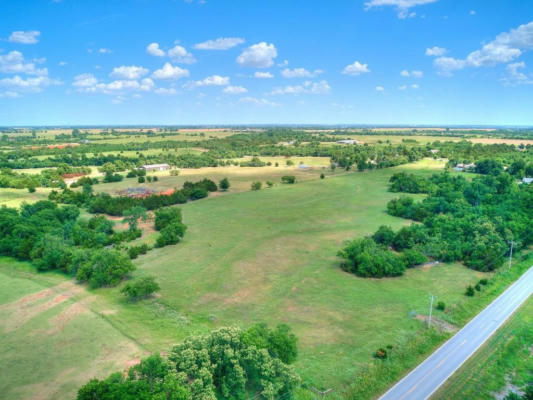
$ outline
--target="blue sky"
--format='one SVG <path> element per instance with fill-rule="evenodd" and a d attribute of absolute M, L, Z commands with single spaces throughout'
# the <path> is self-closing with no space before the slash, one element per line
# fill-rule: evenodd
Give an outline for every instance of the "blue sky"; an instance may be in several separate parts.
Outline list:
<path fill-rule="evenodd" d="M 0 125 L 179 124 L 252 124 L 271 123 L 344 124 L 436 124 L 533 125 L 533 3 L 522 0 L 279 0 L 90 0 L 27 0 L 23 2 L 2 0 L 0 6 Z"/>

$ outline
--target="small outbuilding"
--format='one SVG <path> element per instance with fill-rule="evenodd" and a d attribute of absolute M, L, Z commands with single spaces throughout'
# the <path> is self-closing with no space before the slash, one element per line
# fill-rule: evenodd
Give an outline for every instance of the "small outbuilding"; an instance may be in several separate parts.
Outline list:
<path fill-rule="evenodd" d="M 522 183 L 525 184 L 529 185 L 530 184 L 533 182 L 533 178 L 531 177 L 525 177 L 522 179 Z"/>
<path fill-rule="evenodd" d="M 338 140 L 337 143 L 340 144 L 358 144 L 359 142 L 358 140 L 354 139 L 346 139 L 342 140 Z"/>

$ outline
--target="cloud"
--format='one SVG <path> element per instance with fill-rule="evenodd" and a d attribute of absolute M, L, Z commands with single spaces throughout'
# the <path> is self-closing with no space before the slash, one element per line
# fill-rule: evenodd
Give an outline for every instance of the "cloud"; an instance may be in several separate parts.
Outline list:
<path fill-rule="evenodd" d="M 90 73 L 84 73 L 76 76 L 72 85 L 76 87 L 90 87 L 95 85 L 99 82 L 98 81 L 94 75 Z"/>
<path fill-rule="evenodd" d="M 200 50 L 226 50 L 232 48 L 245 42 L 245 40 L 241 38 L 235 37 L 231 37 L 225 38 L 221 37 L 213 40 L 208 40 L 204 42 L 198 43 L 194 45 L 194 48 Z"/>
<path fill-rule="evenodd" d="M 154 42 L 154 43 L 149 44 L 146 49 L 146 52 L 151 55 L 153 56 L 162 57 L 166 55 L 165 50 L 164 52 L 161 48 L 160 50 L 159 44 Z"/>
<path fill-rule="evenodd" d="M 236 94 L 240 94 L 247 93 L 248 91 L 245 87 L 239 86 L 226 86 L 228 87 L 224 88 L 223 92 L 227 94 L 232 94 L 232 95 Z"/>
<path fill-rule="evenodd" d="M 482 46 L 482 48 L 472 52 L 463 59 L 458 59 L 450 57 L 442 57 L 435 59 L 434 64 L 439 70 L 441 74 L 449 76 L 453 71 L 469 67 L 489 67 L 501 63 L 507 63 L 512 61 L 519 57 L 526 51 L 533 49 L 533 21 L 520 26 L 507 32 L 500 33 L 494 40 Z"/>
<path fill-rule="evenodd" d="M 476 11 L 474 10 L 472 10 L 468 13 L 473 16 L 476 15 Z"/>
<path fill-rule="evenodd" d="M 0 98 L 4 97 L 7 98 L 16 98 L 21 97 L 19 93 L 12 91 L 6 91 L 4 92 L 0 92 Z"/>
<path fill-rule="evenodd" d="M 149 78 L 145 78 L 140 80 L 124 79 L 112 81 L 108 83 L 100 82 L 93 74 L 87 73 L 86 73 L 75 76 L 72 86 L 76 87 L 78 92 L 87 93 L 100 93 L 110 95 L 115 95 L 115 96 L 127 93 L 136 92 L 145 92 L 150 91 L 155 87 L 153 80 Z"/>
<path fill-rule="evenodd" d="M 261 42 L 251 46 L 246 49 L 238 56 L 236 60 L 238 64 L 242 66 L 258 68 L 267 68 L 273 65 L 274 61 L 273 61 L 277 56 L 277 50 L 274 44 L 268 44 L 265 42 Z"/>
<path fill-rule="evenodd" d="M 177 66 L 173 66 L 170 63 L 166 62 L 161 69 L 154 71 L 151 77 L 155 79 L 170 80 L 176 80 L 185 77 L 189 77 L 189 72 L 187 69 L 183 69 Z"/>
<path fill-rule="evenodd" d="M 427 56 L 442 56 L 447 53 L 447 49 L 441 47 L 435 46 L 434 47 L 426 49 L 425 54 Z"/>
<path fill-rule="evenodd" d="M 41 92 L 43 88 L 50 86 L 56 85 L 60 85 L 62 82 L 59 80 L 51 79 L 47 76 L 29 77 L 25 79 L 18 75 L 14 75 L 16 76 L 0 79 L 0 86 L 11 88 L 18 91 L 23 91 L 36 93 L 37 92 Z"/>
<path fill-rule="evenodd" d="M 264 106 L 272 106 L 270 107 L 280 106 L 280 104 L 278 103 L 273 102 L 263 98 L 257 98 L 248 96 L 240 99 L 239 98 L 239 102 L 243 103 L 259 105 Z"/>
<path fill-rule="evenodd" d="M 268 72 L 265 72 L 257 71 L 254 73 L 254 77 L 260 79 L 269 79 L 274 78 L 274 75 L 272 73 Z"/>
<path fill-rule="evenodd" d="M 39 31 L 33 30 L 31 31 L 16 31 L 12 32 L 8 39 L 10 41 L 9 42 L 25 44 L 34 44 L 38 43 L 38 39 L 41 33 Z"/>
<path fill-rule="evenodd" d="M 529 84 L 533 84 L 533 75 L 527 75 L 520 70 L 526 68 L 526 64 L 522 61 L 523 62 L 512 63 L 507 65 L 506 68 L 507 76 L 502 80 L 508 85 L 516 85 Z"/>
<path fill-rule="evenodd" d="M 275 89 L 268 94 L 272 95 L 280 95 L 291 94 L 295 95 L 304 94 L 330 94 L 331 88 L 327 81 L 323 80 L 318 82 L 305 81 L 302 85 L 291 85 L 283 87 L 273 88 Z"/>
<path fill-rule="evenodd" d="M 68 63 L 64 61 L 61 61 L 57 64 L 60 66 L 66 66 L 67 64 Z"/>
<path fill-rule="evenodd" d="M 218 75 L 213 75 L 207 77 L 202 80 L 191 82 L 190 82 L 186 85 L 191 88 L 193 87 L 214 86 L 224 86 L 229 85 L 229 77 L 225 77 Z"/>
<path fill-rule="evenodd" d="M 150 71 L 144 67 L 136 66 L 121 66 L 119 67 L 115 67 L 112 71 L 110 75 L 115 78 L 131 80 L 135 80 L 140 78 L 146 75 Z"/>
<path fill-rule="evenodd" d="M 0 55 L 0 72 L 8 74 L 25 74 L 30 75 L 45 76 L 49 74 L 47 68 L 37 68 L 33 62 L 26 62 L 22 53 L 18 51 L 12 51 L 4 55 Z M 38 61 L 44 61 L 42 60 L 35 60 Z"/>
<path fill-rule="evenodd" d="M 438 0 L 370 0 L 365 3 L 365 8 L 366 10 L 370 9 L 374 7 L 389 6 L 395 7 L 398 13 L 398 17 L 402 19 L 409 17 L 414 17 L 415 13 L 409 11 L 410 8 L 417 6 L 433 3 Z"/>
<path fill-rule="evenodd" d="M 323 71 L 318 69 L 313 71 L 309 71 L 304 68 L 295 68 L 291 70 L 292 69 L 285 68 L 287 69 L 282 70 L 281 75 L 286 78 L 310 78 L 315 77 L 323 73 Z"/>
<path fill-rule="evenodd" d="M 188 64 L 192 64 L 196 62 L 196 60 L 194 56 L 183 47 L 179 45 L 176 45 L 176 46 L 169 50 L 167 54 L 171 58 L 176 62 L 181 63 Z"/>
<path fill-rule="evenodd" d="M 112 52 L 112 50 L 107 48 L 100 48 L 98 51 L 99 53 L 104 54 L 111 54 Z"/>
<path fill-rule="evenodd" d="M 375 90 L 379 92 L 381 92 L 385 91 L 384 87 L 379 85 L 380 86 L 376 86 Z"/>
<path fill-rule="evenodd" d="M 402 85 L 398 87 L 398 91 L 399 90 L 403 91 L 407 89 L 407 85 Z"/>
<path fill-rule="evenodd" d="M 423 76 L 423 71 L 415 70 L 410 71 L 406 70 L 402 70 L 400 73 L 401 76 L 405 77 L 422 78 Z"/>
<path fill-rule="evenodd" d="M 411 88 L 415 90 L 419 89 L 419 85 L 417 84 L 413 84 L 412 83 Z"/>
<path fill-rule="evenodd" d="M 179 92 L 174 88 L 158 88 L 154 91 L 156 94 L 163 95 L 175 95 Z"/>
<path fill-rule="evenodd" d="M 357 76 L 364 73 L 369 73 L 370 71 L 368 67 L 368 64 L 362 64 L 358 61 L 353 61 L 355 62 L 349 65 L 348 65 L 343 69 L 342 73 L 348 75 Z"/>

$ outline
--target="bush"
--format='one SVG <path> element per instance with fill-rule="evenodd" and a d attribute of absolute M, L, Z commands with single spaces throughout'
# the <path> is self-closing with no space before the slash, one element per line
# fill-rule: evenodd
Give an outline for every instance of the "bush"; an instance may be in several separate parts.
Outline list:
<path fill-rule="evenodd" d="M 439 310 L 444 311 L 446 307 L 444 302 L 442 301 L 438 301 L 437 306 L 436 304 L 436 309 Z"/>
<path fill-rule="evenodd" d="M 33 193 L 36 192 L 36 188 L 34 186 L 30 186 L 29 188 L 28 186 L 28 191 L 29 193 Z"/>
<path fill-rule="evenodd" d="M 407 249 L 402 252 L 402 257 L 404 261 L 407 268 L 411 268 L 415 266 L 423 264 L 428 261 L 427 257 L 417 249 Z"/>
<path fill-rule="evenodd" d="M 168 225 L 173 222 L 182 222 L 182 216 L 180 208 L 170 207 L 168 208 L 163 208 L 155 211 L 155 219 L 154 223 L 155 225 L 155 229 L 159 231 L 166 227 Z"/>
<path fill-rule="evenodd" d="M 372 238 L 376 243 L 386 245 L 384 246 L 389 246 L 391 245 L 395 235 L 393 229 L 392 231 L 391 227 L 382 225 L 378 229 L 374 234 Z"/>
<path fill-rule="evenodd" d="M 286 161 L 286 165 L 289 166 L 293 166 L 294 164 L 294 162 L 293 161 L 289 159 L 289 160 Z"/>
<path fill-rule="evenodd" d="M 152 180 L 153 178 L 153 182 L 157 182 L 158 181 L 158 177 L 157 176 L 153 176 Z"/>
<path fill-rule="evenodd" d="M 135 259 L 140 255 L 146 254 L 148 252 L 149 248 L 147 244 L 143 244 L 138 246 L 133 246 L 128 249 L 128 254 L 130 258 L 131 259 Z"/>
<path fill-rule="evenodd" d="M 144 183 L 145 181 L 145 177 L 143 176 L 139 176 L 138 179 L 138 183 Z"/>
<path fill-rule="evenodd" d="M 267 186 L 270 188 L 274 185 L 274 182 L 270 181 L 266 181 Z"/>
<path fill-rule="evenodd" d="M 285 324 L 278 325 L 275 330 L 269 329 L 265 323 L 258 323 L 242 333 L 242 341 L 247 344 L 256 346 L 259 349 L 267 349 L 269 353 L 272 357 L 277 357 L 285 363 L 290 364 L 296 360 L 298 352 L 297 347 L 297 339 L 295 335 L 291 333 L 290 327 Z"/>
<path fill-rule="evenodd" d="M 93 252 L 90 260 L 81 265 L 77 272 L 77 279 L 80 281 L 88 281 L 90 288 L 95 288 L 105 286 L 116 286 L 127 274 L 135 269 L 129 258 L 115 250 L 100 249 Z"/>
<path fill-rule="evenodd" d="M 119 291 L 131 300 L 136 300 L 147 297 L 160 290 L 160 288 L 154 277 L 150 276 L 136 279 L 132 282 L 129 282 Z"/>
<path fill-rule="evenodd" d="M 296 177 L 294 176 L 282 176 L 281 178 L 281 182 L 285 184 L 294 184 L 296 180 Z"/>
<path fill-rule="evenodd" d="M 488 284 L 488 280 L 485 278 L 481 279 L 478 283 L 481 285 L 485 285 L 484 286 Z"/>
<path fill-rule="evenodd" d="M 251 185 L 251 190 L 254 191 L 260 190 L 262 187 L 262 183 L 260 182 L 253 182 Z"/>
<path fill-rule="evenodd" d="M 221 191 L 227 191 L 230 187 L 230 183 L 228 179 L 229 178 L 223 178 L 219 183 L 219 187 Z"/>
<path fill-rule="evenodd" d="M 378 348 L 374 354 L 373 356 L 376 358 L 381 359 L 387 359 L 388 356 L 387 351 L 386 349 L 382 348 Z"/>
<path fill-rule="evenodd" d="M 320 174 L 320 179 L 324 179 L 325 178 L 325 174 L 323 173 Z"/>
<path fill-rule="evenodd" d="M 355 239 L 349 243 L 337 254 L 346 261 L 340 266 L 345 270 L 363 277 L 376 277 L 378 278 L 390 276 L 397 276 L 402 275 L 405 270 L 405 264 L 401 257 L 389 250 L 377 244 L 371 238 Z"/>
<path fill-rule="evenodd" d="M 481 286 L 479 283 L 474 286 L 474 287 L 476 291 L 481 291 Z"/>
<path fill-rule="evenodd" d="M 186 230 L 186 226 L 180 222 L 174 221 L 166 226 L 161 230 L 159 235 L 156 240 L 156 247 L 164 247 L 162 246 L 177 244 L 181 239 L 183 237 Z"/>
<path fill-rule="evenodd" d="M 466 288 L 465 295 L 470 297 L 474 296 L 475 292 L 474 288 L 470 285 Z"/>

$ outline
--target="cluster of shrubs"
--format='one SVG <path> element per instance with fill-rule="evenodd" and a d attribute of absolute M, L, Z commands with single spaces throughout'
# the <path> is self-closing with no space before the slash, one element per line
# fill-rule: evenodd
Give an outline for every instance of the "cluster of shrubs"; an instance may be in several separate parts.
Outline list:
<path fill-rule="evenodd" d="M 109 400 L 140 399 L 154 400 L 158 399 L 189 400 L 198 399 L 215 400 L 246 399 L 251 395 L 260 398 L 270 399 L 291 398 L 294 390 L 302 381 L 290 364 L 297 355 L 296 338 L 286 325 L 281 325 L 272 331 L 263 324 L 244 331 L 237 328 L 222 328 L 204 336 L 191 337 L 173 349 L 167 359 L 157 354 L 144 359 L 137 365 L 130 368 L 126 377 L 122 372 L 115 373 L 103 380 L 93 379 L 78 390 L 77 400 L 105 399 Z"/>
<path fill-rule="evenodd" d="M 110 172 L 106 172 L 104 178 L 101 180 L 105 183 L 108 183 L 119 182 L 123 180 L 123 176 L 120 174 Z"/>
<path fill-rule="evenodd" d="M 159 231 L 159 235 L 156 240 L 156 247 L 161 247 L 178 243 L 183 237 L 187 227 L 182 222 L 181 210 L 174 208 L 163 208 L 155 212 L 155 229 Z"/>
<path fill-rule="evenodd" d="M 143 255 L 147 253 L 150 249 L 150 247 L 146 244 L 140 244 L 142 245 L 132 246 L 127 250 L 129 258 L 132 259 L 136 259 L 139 255 Z"/>
<path fill-rule="evenodd" d="M 482 286 L 486 286 L 488 284 L 488 280 L 484 278 L 483 278 L 475 285 L 474 286 L 470 285 L 467 288 L 465 292 L 465 295 L 469 297 L 473 297 L 474 296 L 476 291 L 479 292 L 482 290 Z"/>
<path fill-rule="evenodd" d="M 150 296 L 154 293 L 160 290 L 160 287 L 152 276 L 146 276 L 148 277 L 137 278 L 130 282 L 128 282 L 121 288 L 120 292 L 127 297 L 130 301 L 136 301 Z"/>
<path fill-rule="evenodd" d="M 57 270 L 74 276 L 80 281 L 87 281 L 92 288 L 118 284 L 122 278 L 132 271 L 134 267 L 129 258 L 117 251 L 104 248 L 108 245 L 120 241 L 113 230 L 111 222 L 103 217 L 94 217 L 88 220 L 78 220 L 79 210 L 76 206 L 59 207 L 52 201 L 40 201 L 33 204 L 23 204 L 19 210 L 5 207 L 0 209 L 0 255 L 10 256 L 22 260 L 31 260 L 40 271 Z"/>

